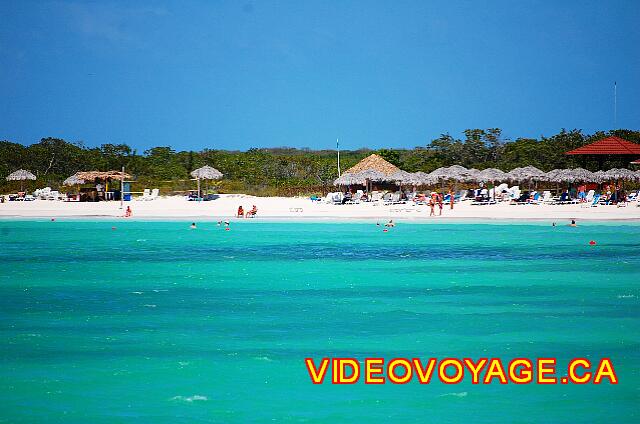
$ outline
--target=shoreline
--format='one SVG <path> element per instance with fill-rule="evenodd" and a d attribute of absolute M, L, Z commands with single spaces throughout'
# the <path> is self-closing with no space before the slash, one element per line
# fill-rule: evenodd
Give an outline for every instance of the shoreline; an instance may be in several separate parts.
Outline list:
<path fill-rule="evenodd" d="M 562 223 L 573 219 L 584 222 L 640 223 L 640 208 L 637 201 L 622 207 L 603 205 L 588 207 L 584 204 L 562 205 L 539 204 L 535 205 L 511 205 L 507 203 L 492 205 L 475 206 L 468 202 L 457 203 L 452 211 L 446 204 L 441 215 L 430 217 L 430 208 L 425 205 L 386 205 L 369 203 L 338 205 L 314 202 L 307 198 L 293 197 L 261 197 L 233 194 L 221 196 L 216 200 L 204 202 L 190 202 L 181 197 L 162 197 L 152 201 L 132 201 L 124 203 L 124 207 L 130 206 L 134 215 L 130 218 L 125 218 L 119 202 L 78 203 L 40 200 L 29 202 L 6 202 L 0 205 L 0 220 L 37 220 L 54 218 L 67 220 L 192 221 L 207 221 L 230 220 L 236 222 L 320 222 L 343 223 L 396 221 L 416 224 L 485 222 L 483 223 L 550 222 Z M 256 205 L 258 209 L 258 216 L 252 219 L 238 218 L 233 215 L 241 204 L 247 210 Z"/>

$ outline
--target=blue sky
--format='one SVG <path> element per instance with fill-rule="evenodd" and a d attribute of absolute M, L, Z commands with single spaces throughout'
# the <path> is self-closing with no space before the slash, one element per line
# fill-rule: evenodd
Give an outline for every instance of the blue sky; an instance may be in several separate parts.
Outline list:
<path fill-rule="evenodd" d="M 95 146 L 104 143 L 127 143 L 138 149 L 167 144 L 179 149 L 223 148 L 232 149 L 272 146 L 334 148 L 337 136 L 344 148 L 410 147 L 424 145 L 446 131 L 457 137 L 466 128 L 501 127 L 508 138 L 551 135 L 563 128 L 590 131 L 613 129 L 613 82 L 618 84 L 617 127 L 640 130 L 640 1 L 175 1 L 101 1 L 97 2 L 0 0 L 0 55 L 0 138 L 30 144 L 50 135 Z"/>

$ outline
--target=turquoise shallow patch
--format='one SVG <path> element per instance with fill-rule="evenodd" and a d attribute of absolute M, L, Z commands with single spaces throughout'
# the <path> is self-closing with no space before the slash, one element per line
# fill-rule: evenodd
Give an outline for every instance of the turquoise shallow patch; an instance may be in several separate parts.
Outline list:
<path fill-rule="evenodd" d="M 259 421 L 314 422 L 638 422 L 637 404 L 640 400 L 640 225 L 593 224 L 573 228 L 543 224 L 402 224 L 386 233 L 372 223 L 233 223 L 230 232 L 208 221 L 192 231 L 185 222 L 87 221 L 4 221 L 0 221 L 0 360 L 0 422 L 244 422 Z M 436 381 L 427 386 L 311 385 L 303 360 L 307 357 L 398 357 L 557 357 L 561 364 L 574 357 L 611 357 L 621 382 L 617 385 L 500 386 L 446 385 Z"/>

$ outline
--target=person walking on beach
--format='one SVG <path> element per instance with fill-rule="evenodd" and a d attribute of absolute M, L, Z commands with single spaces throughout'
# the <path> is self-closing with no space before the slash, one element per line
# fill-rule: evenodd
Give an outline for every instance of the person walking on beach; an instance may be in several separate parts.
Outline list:
<path fill-rule="evenodd" d="M 429 201 L 430 211 L 430 216 L 435 216 L 435 199 L 432 195 Z"/>
<path fill-rule="evenodd" d="M 443 215 L 442 214 L 443 208 L 443 194 L 440 194 L 439 193 L 438 198 L 439 216 Z"/>
<path fill-rule="evenodd" d="M 454 204 L 455 194 L 452 189 L 451 191 L 450 189 L 449 193 L 450 199 L 450 209 L 453 210 L 454 208 Z"/>

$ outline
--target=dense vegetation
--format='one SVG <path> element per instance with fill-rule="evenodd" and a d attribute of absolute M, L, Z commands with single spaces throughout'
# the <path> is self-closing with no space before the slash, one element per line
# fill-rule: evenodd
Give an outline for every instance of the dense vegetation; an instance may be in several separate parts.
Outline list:
<path fill-rule="evenodd" d="M 280 148 L 253 148 L 246 151 L 233 151 L 210 149 L 199 151 L 175 151 L 169 147 L 155 147 L 141 153 L 124 144 L 104 144 L 99 147 L 89 148 L 80 143 L 71 143 L 57 138 L 44 138 L 38 143 L 28 146 L 8 141 L 0 141 L 0 192 L 15 190 L 16 183 L 7 182 L 4 177 L 18 168 L 28 169 L 38 176 L 38 181 L 29 183 L 30 188 L 49 186 L 57 189 L 64 179 L 78 171 L 119 169 L 123 166 L 137 180 L 140 187 L 160 187 L 163 193 L 191 189 L 195 186 L 188 175 L 191 170 L 207 164 L 222 171 L 226 178 L 214 184 L 220 192 L 243 192 L 261 195 L 290 195 L 326 191 L 337 176 L 336 154 L 334 150 L 315 151 L 308 149 Z M 375 152 L 404 170 L 429 172 L 441 166 L 456 164 L 480 169 L 496 167 L 507 171 L 519 166 L 532 165 L 544 170 L 581 166 L 595 171 L 600 166 L 594 159 L 563 155 L 567 151 L 613 134 L 633 142 L 640 143 L 640 131 L 618 130 L 585 135 L 580 130 L 562 131 L 554 136 L 537 139 L 519 138 L 514 141 L 504 139 L 500 129 L 466 129 L 463 138 L 457 139 L 445 134 L 425 145 L 409 149 L 382 149 Z M 341 168 L 343 172 L 373 151 L 367 149 L 341 152 Z M 629 158 L 610 158 L 601 165 L 604 170 L 613 167 L 628 167 Z"/>

